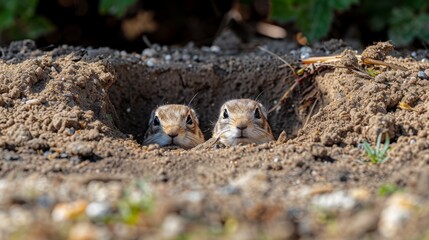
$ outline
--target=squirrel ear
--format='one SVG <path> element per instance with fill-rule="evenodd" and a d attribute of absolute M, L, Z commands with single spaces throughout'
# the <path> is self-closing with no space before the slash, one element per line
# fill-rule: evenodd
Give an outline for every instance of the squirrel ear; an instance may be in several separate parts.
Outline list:
<path fill-rule="evenodd" d="M 264 106 L 260 103 L 258 103 L 259 108 L 266 119 L 268 114 L 267 111 Z"/>
<path fill-rule="evenodd" d="M 153 121 L 155 116 L 155 111 L 157 110 L 153 110 L 151 113 L 150 118 L 148 123 L 148 127 L 150 127 L 150 126 Z"/>
<path fill-rule="evenodd" d="M 191 114 L 193 118 L 193 119 L 197 125 L 199 125 L 199 121 L 196 113 L 194 109 L 190 108 L 191 110 Z"/>

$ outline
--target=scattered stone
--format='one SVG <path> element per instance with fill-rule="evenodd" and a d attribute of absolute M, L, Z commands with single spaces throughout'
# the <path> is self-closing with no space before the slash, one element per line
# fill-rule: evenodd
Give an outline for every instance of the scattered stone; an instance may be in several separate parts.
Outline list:
<path fill-rule="evenodd" d="M 154 57 L 156 54 L 157 53 L 155 49 L 151 48 L 147 48 L 143 50 L 142 55 L 148 57 Z"/>
<path fill-rule="evenodd" d="M 326 157 L 328 154 L 327 149 L 322 145 L 318 144 L 315 144 L 311 145 L 311 152 L 313 156 L 322 157 Z"/>
<path fill-rule="evenodd" d="M 173 58 L 172 57 L 170 54 L 166 54 L 165 56 L 164 54 L 164 60 L 168 62 L 169 61 Z"/>
<path fill-rule="evenodd" d="M 411 217 L 413 212 L 416 211 L 419 204 L 418 199 L 414 195 L 403 193 L 395 193 L 387 200 L 386 205 L 381 214 L 381 217 L 378 225 L 378 229 L 382 236 L 389 238 L 394 237 L 402 228 L 405 224 Z"/>
<path fill-rule="evenodd" d="M 361 202 L 365 202 L 370 200 L 371 195 L 368 189 L 367 189 L 363 187 L 359 188 L 356 188 L 352 189 L 349 191 L 351 196 L 357 200 L 357 201 Z"/>
<path fill-rule="evenodd" d="M 202 201 L 204 199 L 205 195 L 203 192 L 197 191 L 189 191 L 191 192 L 186 192 L 184 195 L 184 199 L 187 201 L 194 203 L 198 203 Z"/>
<path fill-rule="evenodd" d="M 59 113 L 54 115 L 52 119 L 52 127 L 59 132 L 63 132 L 66 128 L 72 128 L 79 129 L 80 125 L 79 124 L 79 119 L 77 115 L 63 112 L 64 113 Z"/>
<path fill-rule="evenodd" d="M 176 239 L 179 235 L 180 234 L 184 232 L 186 226 L 185 221 L 183 218 L 175 214 L 169 214 L 165 219 L 162 224 L 161 231 L 162 237 L 168 239 Z"/>
<path fill-rule="evenodd" d="M 91 143 L 82 141 L 76 141 L 67 145 L 66 149 L 69 154 L 85 158 L 90 157 L 94 155 L 93 150 L 94 152 L 94 149 Z"/>
<path fill-rule="evenodd" d="M 160 148 L 161 147 L 157 144 L 150 144 L 147 149 L 148 151 L 152 151 Z"/>
<path fill-rule="evenodd" d="M 18 145 L 22 145 L 32 139 L 33 137 L 31 133 L 28 128 L 27 128 L 22 124 L 16 124 L 9 129 L 8 129 L 7 133 Z"/>
<path fill-rule="evenodd" d="M 106 217 L 110 212 L 110 208 L 111 209 L 109 204 L 105 202 L 91 202 L 86 208 L 86 215 L 90 218 L 94 219 L 98 219 Z"/>
<path fill-rule="evenodd" d="M 89 140 L 97 140 L 99 138 L 100 134 L 99 130 L 97 129 L 91 129 L 86 136 L 86 139 Z"/>
<path fill-rule="evenodd" d="M 266 173 L 259 170 L 252 170 L 232 181 L 233 182 L 229 185 L 234 189 L 236 189 L 244 193 L 258 193 L 262 194 L 264 193 L 269 189 L 270 185 L 268 181 L 268 177 Z"/>
<path fill-rule="evenodd" d="M 82 200 L 78 200 L 78 201 L 67 203 L 60 203 L 55 206 L 52 212 L 52 219 L 55 221 L 65 221 L 74 219 L 82 215 L 85 211 L 88 204 L 86 201 Z"/>
<path fill-rule="evenodd" d="M 307 46 L 303 46 L 305 47 L 301 47 L 300 52 L 300 59 L 305 59 L 310 57 L 312 52 L 312 48 Z"/>
<path fill-rule="evenodd" d="M 417 76 L 421 79 L 427 80 L 428 79 L 428 75 L 424 72 L 426 71 L 421 70 L 419 71 L 418 72 Z"/>
<path fill-rule="evenodd" d="M 221 50 L 219 46 L 213 45 L 210 47 L 210 51 L 215 53 L 219 53 Z"/>
<path fill-rule="evenodd" d="M 152 68 L 153 67 L 156 65 L 156 60 L 153 58 L 151 58 L 147 60 L 146 63 L 147 66 Z"/>
<path fill-rule="evenodd" d="M 357 202 L 355 198 L 354 198 L 346 192 L 344 191 L 336 191 L 336 192 L 325 194 L 315 196 L 312 200 L 312 203 L 317 206 L 325 209 L 332 210 L 349 210 L 356 206 Z"/>
<path fill-rule="evenodd" d="M 50 197 L 46 195 L 42 195 L 42 196 L 37 197 L 36 201 L 37 205 L 42 207 L 45 208 L 49 208 L 53 206 L 54 202 L 54 200 Z"/>
<path fill-rule="evenodd" d="M 6 151 L 8 150 L 1 152 L 0 155 L 0 159 L 7 161 L 17 161 L 21 159 L 21 158 L 16 152 L 12 151 Z"/>
<path fill-rule="evenodd" d="M 36 138 L 29 141 L 28 141 L 27 145 L 32 149 L 37 150 L 41 150 L 45 151 L 49 149 L 50 147 L 46 140 L 38 138 Z"/>
<path fill-rule="evenodd" d="M 41 104 L 41 100 L 39 99 L 29 99 L 31 100 L 27 100 L 25 103 L 25 104 L 30 105 L 39 105 Z"/>

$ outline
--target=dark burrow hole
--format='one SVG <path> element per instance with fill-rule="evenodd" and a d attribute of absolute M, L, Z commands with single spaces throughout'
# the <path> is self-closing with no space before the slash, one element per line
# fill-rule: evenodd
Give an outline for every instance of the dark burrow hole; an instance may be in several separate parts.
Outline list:
<path fill-rule="evenodd" d="M 202 130 L 208 140 L 219 113 L 219 109 L 225 101 L 236 98 L 257 98 L 268 109 L 273 107 L 294 82 L 293 78 L 286 78 L 292 73 L 286 68 L 279 68 L 278 64 L 270 62 L 275 60 L 267 56 L 239 57 L 235 58 L 219 56 L 214 62 L 193 62 L 192 66 L 188 63 L 176 63 L 164 64 L 152 67 L 147 67 L 144 62 L 136 63 L 125 62 L 113 64 L 117 80 L 109 90 L 109 98 L 115 109 L 115 125 L 124 133 L 133 135 L 140 143 L 147 128 L 151 111 L 158 106 L 171 103 L 186 104 L 193 98 L 191 105 L 197 112 Z M 290 138 L 295 136 L 305 121 L 313 105 L 311 100 L 306 93 L 312 84 L 312 79 L 302 81 L 294 90 L 280 110 L 269 113 L 269 119 L 275 138 L 284 130 Z M 319 103 L 312 111 L 312 115 L 317 113 L 321 106 Z M 326 105 L 327 101 L 318 101 L 318 102 Z"/>

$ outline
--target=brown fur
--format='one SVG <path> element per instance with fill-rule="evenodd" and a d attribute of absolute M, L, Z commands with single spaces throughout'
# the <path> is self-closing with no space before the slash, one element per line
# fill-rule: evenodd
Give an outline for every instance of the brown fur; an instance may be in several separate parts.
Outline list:
<path fill-rule="evenodd" d="M 236 99 L 228 101 L 221 107 L 219 117 L 214 129 L 213 134 L 213 138 L 219 138 L 220 141 L 226 145 L 235 145 L 241 143 L 255 143 L 259 144 L 274 140 L 267 118 L 267 112 L 264 107 L 260 103 L 250 99 Z M 228 116 L 229 117 L 225 118 L 225 111 Z M 238 128 L 246 128 L 242 130 Z"/>
<path fill-rule="evenodd" d="M 149 122 L 149 127 L 145 134 L 144 144 L 158 144 L 161 146 L 178 146 L 186 149 L 194 147 L 199 144 L 204 142 L 204 137 L 199 127 L 199 122 L 194 110 L 188 106 L 175 104 L 162 105 L 152 112 L 150 121 Z M 188 117 L 192 120 L 192 124 L 187 123 Z M 158 125 L 155 124 L 156 118 L 159 123 Z M 178 135 L 173 138 L 168 135 Z"/>

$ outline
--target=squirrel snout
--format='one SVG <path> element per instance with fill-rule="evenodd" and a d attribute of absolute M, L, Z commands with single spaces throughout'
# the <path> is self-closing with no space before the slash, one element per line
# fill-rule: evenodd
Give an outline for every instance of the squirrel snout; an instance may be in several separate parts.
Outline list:
<path fill-rule="evenodd" d="M 177 137 L 179 134 L 179 129 L 175 127 L 170 127 L 172 128 L 167 128 L 164 130 L 167 135 L 172 138 Z"/>
<path fill-rule="evenodd" d="M 178 133 L 176 132 L 172 133 L 168 133 L 168 137 L 169 136 L 172 138 L 176 137 L 177 135 L 178 137 Z"/>
<path fill-rule="evenodd" d="M 243 119 L 244 120 L 237 121 L 235 125 L 237 129 L 242 130 L 246 129 L 248 127 L 248 123 L 247 121 Z"/>

